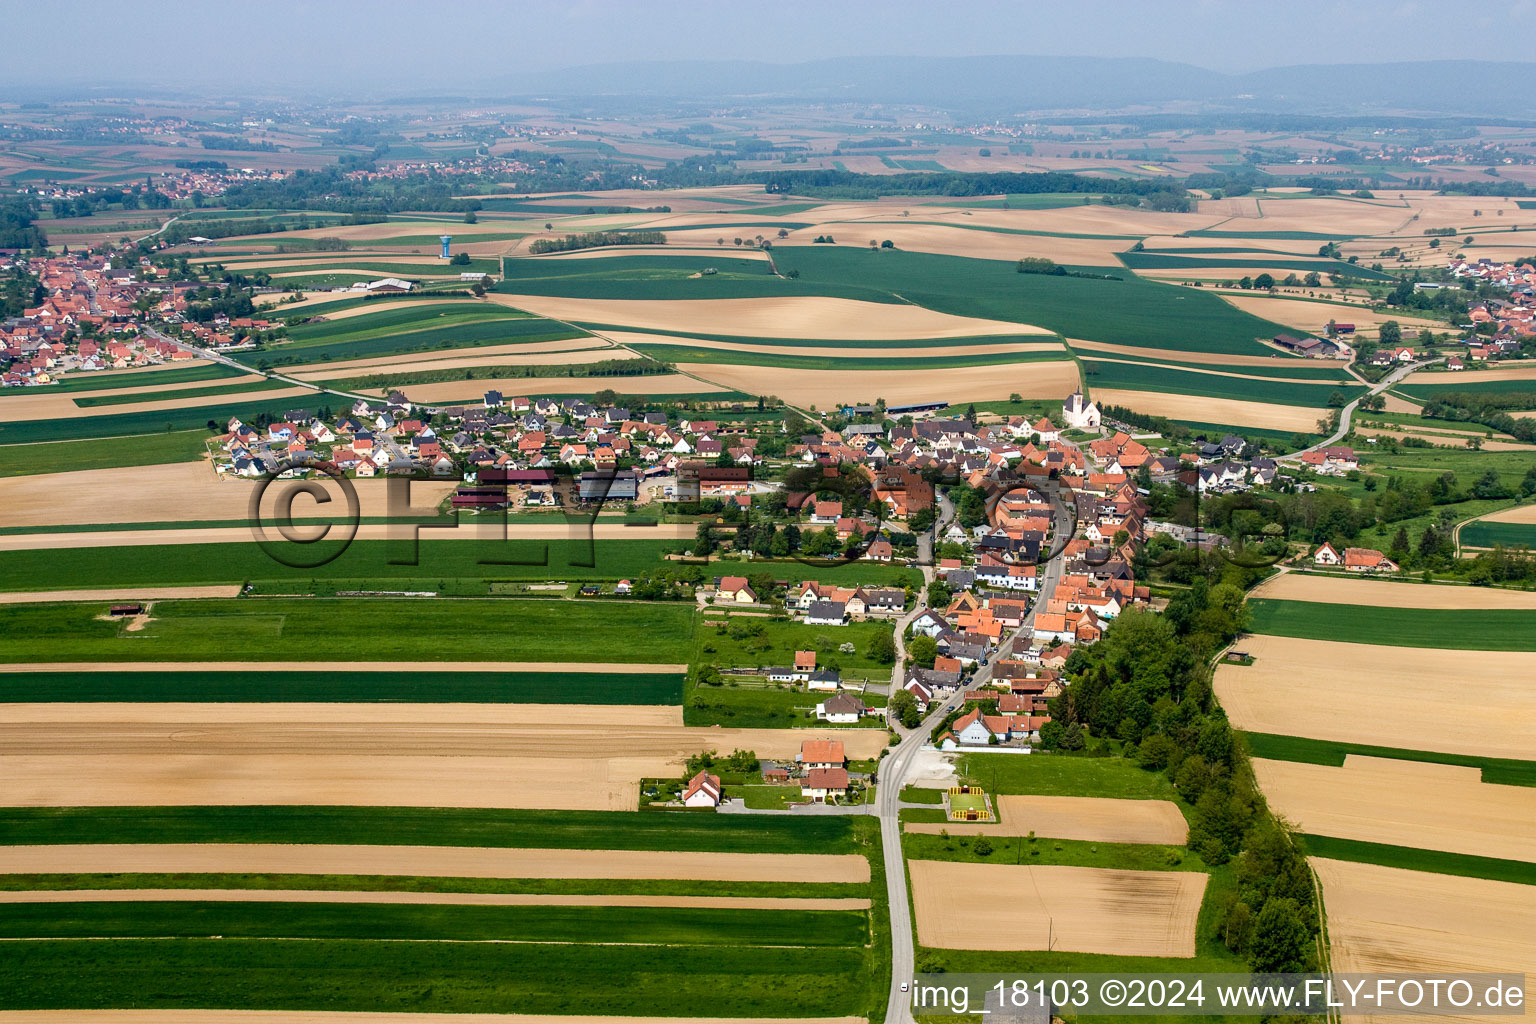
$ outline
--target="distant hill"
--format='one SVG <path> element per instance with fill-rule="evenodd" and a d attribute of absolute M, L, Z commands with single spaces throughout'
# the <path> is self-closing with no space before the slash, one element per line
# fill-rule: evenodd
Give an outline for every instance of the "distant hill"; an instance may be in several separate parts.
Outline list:
<path fill-rule="evenodd" d="M 658 61 L 599 64 L 543 73 L 506 76 L 479 83 L 481 87 L 516 95 L 628 98 L 838 100 L 873 103 L 917 104 L 978 113 L 1053 111 L 1149 110 L 1168 104 L 1198 104 L 1206 111 L 1310 113 L 1337 115 L 1391 113 L 1536 117 L 1536 100 L 1528 90 L 1536 64 L 1460 60 L 1282 67 L 1242 74 L 1226 74 L 1176 62 L 1138 58 L 985 56 L 952 58 L 900 57 L 856 57 L 785 64 L 743 61 Z"/>

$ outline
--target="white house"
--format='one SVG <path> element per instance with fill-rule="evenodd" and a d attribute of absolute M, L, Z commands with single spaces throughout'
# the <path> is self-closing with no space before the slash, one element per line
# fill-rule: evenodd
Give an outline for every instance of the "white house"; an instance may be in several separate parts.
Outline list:
<path fill-rule="evenodd" d="M 835 724 L 855 724 L 868 710 L 860 699 L 848 693 L 838 693 L 817 706 L 816 715 L 818 719 Z"/>
<path fill-rule="evenodd" d="M 1313 554 L 1314 565 L 1323 566 L 1337 566 L 1342 563 L 1342 559 L 1338 552 L 1328 543 L 1324 543 Z"/>
<path fill-rule="evenodd" d="M 683 793 L 683 804 L 688 807 L 717 807 L 721 799 L 722 791 L 719 778 L 702 770 L 690 780 Z"/>
<path fill-rule="evenodd" d="M 822 600 L 814 602 L 807 611 L 805 621 L 809 625 L 826 625 L 841 626 L 845 624 L 847 610 L 844 602 Z"/>
<path fill-rule="evenodd" d="M 812 768 L 802 782 L 801 789 L 802 796 L 814 802 L 824 802 L 846 795 L 848 788 L 848 773 L 843 767 L 835 768 Z"/>

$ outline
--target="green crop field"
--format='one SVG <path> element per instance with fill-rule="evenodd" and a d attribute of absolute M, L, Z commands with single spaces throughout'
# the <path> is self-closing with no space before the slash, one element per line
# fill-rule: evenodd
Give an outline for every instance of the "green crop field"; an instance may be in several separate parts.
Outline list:
<path fill-rule="evenodd" d="M 692 850 L 733 853 L 859 853 L 864 847 L 857 823 L 840 817 L 782 818 L 741 817 L 673 812 L 633 812 L 438 808 L 259 806 L 165 806 L 155 807 L 0 808 L 0 845 L 44 845 L 94 843 L 242 843 L 459 846 L 504 848 L 679 851 Z"/>
<path fill-rule="evenodd" d="M 280 420 L 288 410 L 301 407 L 314 411 L 325 405 L 350 409 L 353 399 L 320 391 L 316 392 L 279 399 L 261 398 L 259 392 L 244 401 L 228 401 L 193 407 L 82 416 L 63 419 L 0 423 L 0 446 L 97 438 L 121 441 L 144 435 L 205 429 L 208 420 L 214 420 L 221 429 L 230 417 L 238 417 L 249 422 L 263 413 Z"/>
<path fill-rule="evenodd" d="M 195 366 L 178 366 L 170 363 L 163 369 L 137 371 L 128 373 L 96 372 L 83 372 L 67 374 L 53 384 L 35 388 L 0 388 L 0 402 L 8 397 L 47 395 L 85 391 L 105 391 L 118 389 L 165 385 L 242 376 L 245 372 L 220 364 L 209 363 Z"/>
<path fill-rule="evenodd" d="M 464 942 L 491 941 L 581 943 L 600 933 L 606 943 L 661 945 L 863 946 L 869 932 L 863 912 L 600 906 L 484 906 L 444 904 L 398 905 L 360 902 L 304 903 L 254 900 L 250 902 L 216 901 L 67 902 L 11 905 L 0 922 L 0 938 L 195 938 L 218 934 L 228 938 L 379 939 Z"/>
<path fill-rule="evenodd" d="M 1254 379 L 1197 372 L 1152 364 L 1100 360 L 1085 354 L 1081 358 L 1085 378 L 1090 387 L 1128 389 L 1157 392 L 1201 395 L 1216 398 L 1256 401 L 1316 408 L 1324 407 L 1335 390 L 1351 398 L 1364 389 L 1357 382 L 1325 381 L 1315 383 L 1298 383 L 1282 380 Z"/>
<path fill-rule="evenodd" d="M 14 444 L 0 445 L 0 477 L 97 469 L 157 465 L 201 460 L 207 452 L 205 442 L 210 435 L 204 423 L 200 429 L 118 438 L 103 438 L 52 443 Z"/>
<path fill-rule="evenodd" d="M 1061 360 L 1067 358 L 1065 352 L 1016 352 L 974 353 L 962 355 L 935 355 L 930 357 L 898 356 L 861 358 L 850 356 L 813 356 L 767 351 L 761 352 L 642 343 L 627 346 L 659 361 L 675 363 L 719 363 L 745 365 L 776 366 L 801 369 L 853 371 L 896 370 L 917 370 L 978 365 L 1005 364 Z"/>
<path fill-rule="evenodd" d="M 338 1012 L 344 1010 L 633 1015 L 816 1017 L 864 1013 L 873 984 L 826 984 L 827 977 L 854 979 L 870 969 L 862 949 L 556 944 L 257 939 L 234 941 L 196 939 L 28 940 L 10 942 L 0 973 L 0 1009 L 109 1008 L 129 1005 L 162 1009 L 236 1005 L 244 1009 L 278 1009 Z"/>
<path fill-rule="evenodd" d="M 139 632 L 125 633 L 121 622 L 99 620 L 100 605 L 0 605 L 0 631 L 10 638 L 0 659 L 9 662 L 113 661 L 302 661 L 325 657 L 323 652 L 344 649 L 350 661 L 439 660 L 449 652 L 456 660 L 549 661 L 684 662 L 692 642 L 692 610 L 686 606 L 616 602 L 374 599 L 368 600 L 265 599 L 156 602 L 153 618 Z M 592 638 L 610 633 L 624 636 L 624 644 L 591 644 Z"/>
<path fill-rule="evenodd" d="M 818 650 L 818 667 L 838 669 L 844 679 L 886 681 L 891 675 L 890 663 L 870 658 L 870 648 L 878 636 L 892 636 L 893 628 L 891 621 L 870 620 L 837 627 L 808 625 L 802 622 L 720 616 L 703 618 L 694 633 L 694 661 L 723 667 L 760 668 L 791 665 L 796 650 Z M 854 653 L 842 653 L 838 649 L 843 643 L 853 643 Z M 733 626 L 739 635 L 732 635 Z"/>
<path fill-rule="evenodd" d="M 1273 365 L 1253 366 L 1234 366 L 1215 363 L 1199 364 L 1176 362 L 1162 362 L 1114 356 L 1104 352 L 1085 349 L 1078 354 L 1086 361 L 1132 365 L 1139 368 L 1148 367 L 1190 374 L 1196 368 L 1210 370 L 1240 378 L 1249 377 L 1286 379 L 1298 379 L 1303 381 L 1360 387 L 1360 382 L 1342 370 L 1326 364 L 1300 365 L 1298 361 L 1281 357 L 1275 359 Z"/>
<path fill-rule="evenodd" d="M 666 344 L 665 339 L 716 341 L 760 347 L 790 349 L 807 348 L 875 349 L 880 351 L 908 348 L 940 351 L 947 347 L 1005 346 L 1021 343 L 1040 343 L 1054 340 L 1051 336 L 1038 334 L 994 335 L 960 337 L 901 339 L 858 339 L 773 338 L 701 333 L 683 329 L 675 330 L 646 328 L 576 320 L 579 326 L 599 332 L 611 331 L 658 336 L 658 344 Z"/>
<path fill-rule="evenodd" d="M 1301 838 L 1311 856 L 1368 863 L 1430 873 L 1481 878 L 1536 886 L 1536 863 L 1381 844 L 1305 833 Z"/>
<path fill-rule="evenodd" d="M 1491 547 L 1496 546 L 1536 548 L 1536 524 L 1522 523 L 1478 521 L 1465 525 L 1459 534 L 1462 546 L 1479 547 Z"/>
<path fill-rule="evenodd" d="M 0 702 L 17 703 L 48 702 L 349 702 L 514 703 L 605 705 L 674 705 L 682 703 L 683 675 L 675 673 L 511 672 L 369 672 L 342 671 L 130 672 L 25 672 L 0 674 Z"/>
<path fill-rule="evenodd" d="M 1393 390 L 1409 395 L 1422 402 L 1447 393 L 1465 392 L 1482 395 L 1493 394 L 1515 394 L 1528 395 L 1536 391 L 1536 379 L 1500 379 L 1491 374 L 1463 371 L 1432 374 L 1434 381 L 1430 383 L 1423 383 L 1424 377 L 1417 377 L 1419 382 L 1396 386 Z"/>
<path fill-rule="evenodd" d="M 1221 270 L 1223 274 L 1231 274 L 1226 268 L 1252 269 L 1256 274 L 1266 272 L 1276 275 L 1293 273 L 1300 276 L 1313 271 L 1334 276 L 1351 277 L 1375 281 L 1393 281 L 1391 275 L 1367 267 L 1338 260 L 1322 259 L 1268 260 L 1248 257 L 1240 253 L 1225 257 L 1204 259 L 1159 252 L 1126 252 L 1119 255 L 1121 260 L 1133 270 L 1156 269 L 1187 269 L 1193 272 L 1209 269 Z"/>
<path fill-rule="evenodd" d="M 1253 340 L 1285 332 L 1285 327 L 1239 311 L 1213 294 L 1139 278 L 1122 268 L 1087 268 L 1089 272 L 1110 278 L 1019 274 L 1012 262 L 851 247 L 802 246 L 776 249 L 773 256 L 782 273 L 799 270 L 801 277 L 793 283 L 804 288 L 860 290 L 850 297 L 866 297 L 869 293 L 901 298 L 942 312 L 1038 325 L 1064 336 L 1128 345 L 1176 350 L 1250 354 L 1269 353 Z"/>
<path fill-rule="evenodd" d="M 71 399 L 77 408 L 94 408 L 161 400 L 202 398 L 223 399 L 234 399 L 248 394 L 257 395 L 261 392 L 289 388 L 293 385 L 285 381 L 267 379 L 241 384 L 208 385 L 204 387 L 132 394 L 112 394 L 80 396 Z"/>
<path fill-rule="evenodd" d="M 480 307 L 473 311 L 426 308 L 399 310 L 292 329 L 291 340 L 247 357 L 256 365 L 288 365 L 432 350 L 453 350 L 505 344 L 558 340 L 583 336 L 583 332 L 552 321 L 526 315 L 501 307 Z"/>
<path fill-rule="evenodd" d="M 1247 604 L 1252 613 L 1253 633 L 1336 641 L 1410 647 L 1435 647 L 1464 650 L 1536 651 L 1536 617 L 1527 611 L 1510 609 L 1452 610 L 1376 607 L 1262 599 L 1253 599 Z"/>

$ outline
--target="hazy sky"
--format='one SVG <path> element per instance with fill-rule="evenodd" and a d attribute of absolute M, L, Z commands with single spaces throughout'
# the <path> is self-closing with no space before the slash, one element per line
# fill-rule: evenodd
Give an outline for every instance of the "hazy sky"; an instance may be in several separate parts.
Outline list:
<path fill-rule="evenodd" d="M 1302 63 L 1352 63 L 1445 58 L 1527 61 L 1536 20 L 1536 0 L 1480 7 L 1425 0 L 1294 0 L 1280 5 L 1222 0 L 1010 0 L 757 0 L 631 0 L 526 0 L 447 4 L 380 0 L 263 0 L 253 3 L 209 3 L 0 0 L 0 21 L 12 42 L 0 67 L 0 84 L 108 81 L 281 92 L 298 89 L 403 91 L 430 85 L 449 88 L 511 73 L 621 60 L 740 59 L 783 62 L 856 55 L 929 55 L 1022 54 L 1164 58 L 1228 72 Z"/>

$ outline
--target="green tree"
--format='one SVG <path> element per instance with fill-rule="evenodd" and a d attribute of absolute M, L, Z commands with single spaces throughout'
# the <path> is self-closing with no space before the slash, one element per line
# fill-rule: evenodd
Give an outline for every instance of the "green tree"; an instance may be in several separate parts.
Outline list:
<path fill-rule="evenodd" d="M 907 646 L 908 656 L 914 663 L 931 668 L 938 654 L 937 641 L 931 637 L 924 635 L 920 635 L 913 638 Z"/>
<path fill-rule="evenodd" d="M 916 698 L 908 691 L 904 689 L 898 689 L 891 696 L 888 702 L 888 715 L 903 726 L 909 729 L 917 727 L 921 723 L 922 715 L 918 710 Z"/>
<path fill-rule="evenodd" d="M 894 641 L 890 633 L 882 631 L 873 638 L 866 653 L 869 658 L 881 664 L 890 664 L 894 662 L 896 654 Z"/>
<path fill-rule="evenodd" d="M 1401 344 L 1402 334 L 1400 325 L 1394 319 L 1382 323 L 1378 332 L 1379 344 L 1383 347 L 1397 347 Z"/>
<path fill-rule="evenodd" d="M 1268 290 L 1274 287 L 1274 278 L 1268 273 L 1260 273 L 1254 280 L 1254 287 L 1261 290 Z"/>
<path fill-rule="evenodd" d="M 1251 969 L 1260 973 L 1302 972 L 1308 969 L 1311 962 L 1311 934 L 1295 900 L 1287 898 L 1274 898 L 1267 901 L 1256 917 L 1249 946 L 1248 958 Z"/>

